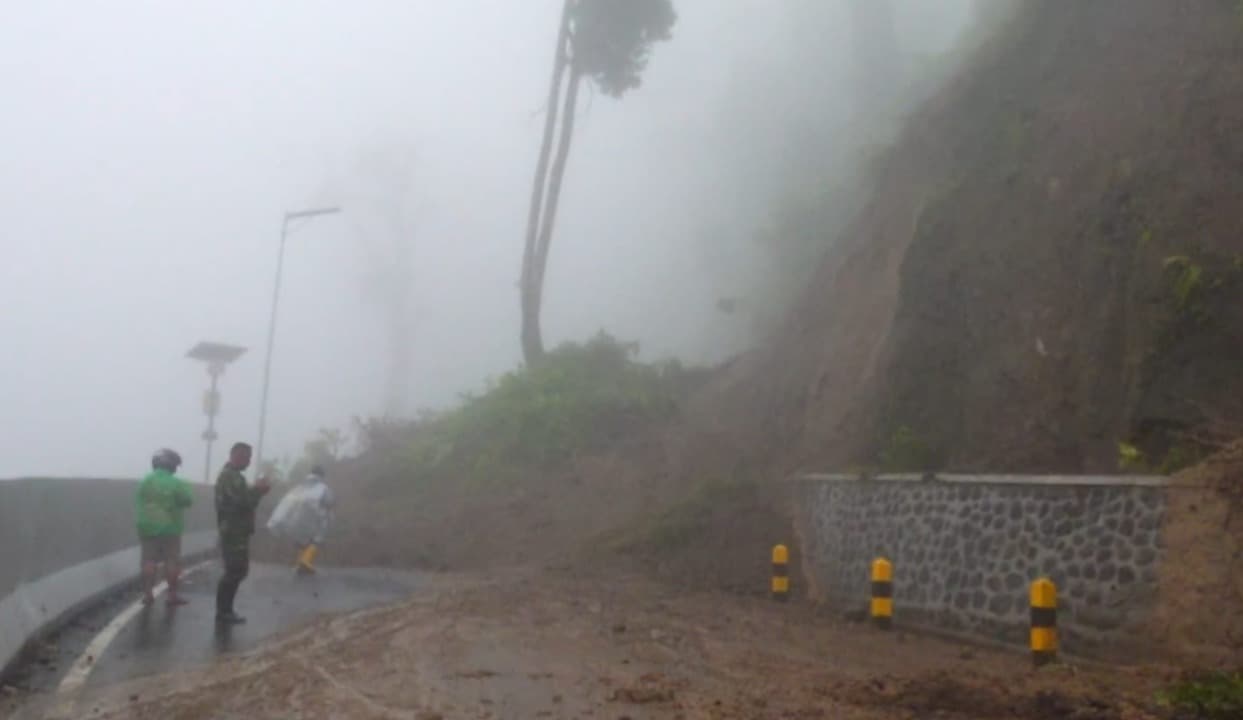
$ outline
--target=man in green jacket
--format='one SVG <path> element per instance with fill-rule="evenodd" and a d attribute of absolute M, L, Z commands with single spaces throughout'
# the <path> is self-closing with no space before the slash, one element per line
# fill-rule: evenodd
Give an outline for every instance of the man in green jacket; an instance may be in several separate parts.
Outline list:
<path fill-rule="evenodd" d="M 163 564 L 168 587 L 167 602 L 170 607 L 185 604 L 178 591 L 178 583 L 180 572 L 181 536 L 184 530 L 183 513 L 193 502 L 190 484 L 174 475 L 182 461 L 180 455 L 171 449 L 161 449 L 154 454 L 151 461 L 152 471 L 141 481 L 135 496 L 136 525 L 141 549 L 143 603 L 149 605 L 155 601 L 153 593 L 158 565 Z"/>
<path fill-rule="evenodd" d="M 216 619 L 219 624 L 232 625 L 244 623 L 245 619 L 235 612 L 234 601 L 238 588 L 249 572 L 249 542 L 255 528 L 255 514 L 258 504 L 271 488 L 266 477 L 259 478 L 253 487 L 248 484 L 243 473 L 251 463 L 252 448 L 246 443 L 237 443 L 231 448 L 230 458 L 219 474 L 215 488 L 215 503 L 224 571 L 217 587 Z"/>

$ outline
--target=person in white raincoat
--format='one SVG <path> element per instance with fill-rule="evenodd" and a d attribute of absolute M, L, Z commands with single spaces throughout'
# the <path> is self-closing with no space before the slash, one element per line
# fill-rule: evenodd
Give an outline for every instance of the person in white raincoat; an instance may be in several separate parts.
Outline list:
<path fill-rule="evenodd" d="M 287 492 L 272 512 L 266 527 L 276 536 L 292 541 L 299 550 L 295 568 L 300 574 L 315 573 L 314 561 L 319 548 L 323 544 L 334 517 L 335 497 L 325 481 L 325 471 L 317 464 L 302 482 Z"/>

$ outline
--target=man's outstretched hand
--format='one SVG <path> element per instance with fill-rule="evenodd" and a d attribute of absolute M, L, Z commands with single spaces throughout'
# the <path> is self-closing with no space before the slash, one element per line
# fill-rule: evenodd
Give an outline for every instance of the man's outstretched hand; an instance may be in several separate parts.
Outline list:
<path fill-rule="evenodd" d="M 256 480 L 255 487 L 260 493 L 265 494 L 271 490 L 272 484 L 270 480 L 267 476 L 262 476 Z"/>

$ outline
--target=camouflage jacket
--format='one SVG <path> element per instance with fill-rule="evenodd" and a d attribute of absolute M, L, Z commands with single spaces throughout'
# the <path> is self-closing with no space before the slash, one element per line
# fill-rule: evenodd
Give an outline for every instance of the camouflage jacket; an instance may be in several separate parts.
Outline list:
<path fill-rule="evenodd" d="M 215 501 L 218 529 L 222 536 L 239 537 L 248 537 L 254 533 L 256 509 L 264 494 L 256 488 L 249 486 L 243 474 L 238 470 L 226 463 L 219 475 L 215 487 Z"/>

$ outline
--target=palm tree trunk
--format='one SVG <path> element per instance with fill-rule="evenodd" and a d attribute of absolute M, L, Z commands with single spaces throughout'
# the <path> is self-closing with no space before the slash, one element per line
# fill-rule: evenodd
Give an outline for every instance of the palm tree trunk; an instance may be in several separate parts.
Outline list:
<path fill-rule="evenodd" d="M 541 221 L 540 213 L 543 201 L 556 126 L 563 78 L 568 62 L 568 47 L 571 0 L 565 0 L 562 11 L 549 90 L 543 139 L 533 182 L 525 240 L 520 285 L 521 317 L 521 343 L 525 361 L 529 367 L 543 355 L 542 333 L 540 327 L 540 292 L 536 278 L 537 258 L 537 246 Z"/>
<path fill-rule="evenodd" d="M 582 76 L 579 72 L 571 67 L 571 73 L 561 114 L 561 131 L 556 154 L 551 171 L 536 251 L 536 266 L 534 272 L 535 300 L 535 309 L 537 316 L 542 306 L 544 282 L 548 258 L 558 207 L 560 194 L 574 131 L 577 99 Z"/>

